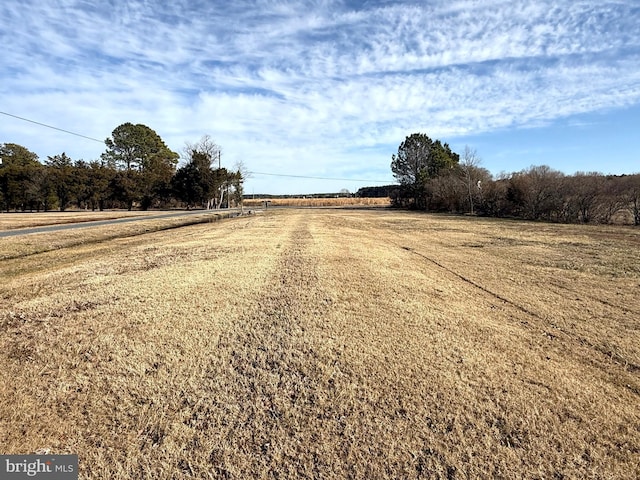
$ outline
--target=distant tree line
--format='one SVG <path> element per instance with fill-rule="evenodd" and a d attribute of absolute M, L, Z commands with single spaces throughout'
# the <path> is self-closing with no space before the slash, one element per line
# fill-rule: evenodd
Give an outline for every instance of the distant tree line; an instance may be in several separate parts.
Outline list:
<path fill-rule="evenodd" d="M 399 189 L 398 185 L 393 185 L 375 186 L 363 187 L 358 189 L 355 196 L 362 198 L 380 198 L 391 197 L 395 195 L 395 191 Z"/>
<path fill-rule="evenodd" d="M 178 206 L 216 208 L 237 205 L 242 201 L 243 175 L 240 168 L 233 172 L 219 165 L 220 149 L 207 135 L 195 144 L 187 143 L 183 153 L 184 165 L 177 169 L 180 154 L 170 150 L 157 133 L 145 125 L 126 123 L 117 127 L 105 142 L 107 148 L 100 158 L 92 161 L 73 160 L 64 153 L 49 157 L 41 164 L 37 155 L 23 146 L 12 143 L 0 144 L 0 210 L 32 211 L 65 210 L 70 207 L 96 210 L 137 207 L 143 209 Z"/>
<path fill-rule="evenodd" d="M 467 147 L 461 155 L 452 152 L 447 144 L 432 140 L 424 134 L 418 133 L 407 137 L 400 145 L 397 153 L 392 156 L 391 169 L 400 185 L 383 187 L 368 187 L 358 194 L 377 191 L 372 189 L 387 189 L 393 206 L 437 212 L 466 213 L 499 217 L 507 217 L 567 223 L 609 223 L 620 222 L 640 225 L 640 174 L 614 176 L 593 172 L 579 172 L 572 175 L 566 175 L 547 166 L 533 166 L 524 170 L 494 177 L 484 168 L 480 167 L 480 160 L 475 151 Z"/>
<path fill-rule="evenodd" d="M 319 193 L 309 194 L 245 194 L 243 199 L 314 199 L 312 198 L 323 199 L 349 197 L 352 195 L 348 190 L 344 189 L 338 192 Z"/>

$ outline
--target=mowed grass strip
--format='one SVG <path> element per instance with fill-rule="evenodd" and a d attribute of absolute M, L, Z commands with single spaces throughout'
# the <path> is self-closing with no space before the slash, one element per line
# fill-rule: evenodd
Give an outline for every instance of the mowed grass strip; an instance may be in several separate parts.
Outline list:
<path fill-rule="evenodd" d="M 544 295 L 546 275 L 538 276 L 528 268 L 516 268 L 512 252 L 475 253 L 481 246 L 458 248 L 470 235 L 478 239 L 483 220 L 393 214 L 375 218 L 346 213 L 339 222 L 328 216 L 317 232 L 344 247 L 331 249 L 334 263 L 327 265 L 325 292 L 332 291 L 349 312 L 329 322 L 346 343 L 360 343 L 350 363 L 361 362 L 369 380 L 368 396 L 378 396 L 382 408 L 371 408 L 371 429 L 387 424 L 389 435 L 380 430 L 375 437 L 387 441 L 382 450 L 405 466 L 401 476 L 411 476 L 412 468 L 435 477 L 459 476 L 474 478 L 633 478 L 637 476 L 640 433 L 638 370 L 597 347 L 602 343 L 596 332 L 632 357 L 639 340 L 637 316 L 632 320 L 626 312 L 639 306 L 637 298 L 623 303 L 613 294 L 607 321 L 595 316 L 609 293 L 628 285 L 634 274 L 619 278 L 586 276 L 581 281 L 554 271 L 556 281 L 567 281 L 583 295 L 581 304 L 572 296 L 562 302 Z M 573 327 L 559 333 L 556 316 L 545 317 L 551 300 L 564 319 L 573 316 Z M 489 222 L 485 239 L 522 231 L 526 224 L 508 228 Z M 503 288 L 497 278 L 519 276 L 520 289 Z M 586 292 L 596 283 L 603 284 L 594 300 Z M 330 273 L 342 270 L 346 276 L 332 283 Z M 445 269 L 424 258 L 425 254 L 449 268 Z M 409 445 L 415 458 L 405 455 Z M 368 231 L 367 237 L 357 235 L 357 231 Z M 400 411 L 408 420 L 390 413 Z M 594 322 L 590 330 L 579 327 Z M 486 290 L 493 289 L 504 301 Z"/>
<path fill-rule="evenodd" d="M 187 397 L 214 401 L 207 390 L 206 367 L 210 357 L 219 355 L 216 347 L 219 334 L 232 326 L 251 302 L 252 295 L 273 267 L 279 229 L 276 222 L 268 219 L 262 227 L 253 223 L 252 234 L 268 232 L 272 241 L 271 250 L 255 249 L 255 238 L 244 230 L 249 221 L 239 219 L 221 229 L 217 225 L 196 226 L 147 235 L 145 243 L 139 238 L 113 240 L 110 250 L 101 249 L 92 259 L 84 247 L 72 247 L 69 251 L 79 250 L 80 259 L 76 264 L 66 257 L 57 269 L 52 262 L 47 269 L 12 279 L 2 285 L 2 389 L 0 404 L 0 451 L 18 452 L 45 450 L 80 453 L 83 474 L 90 478 L 173 477 L 177 468 L 186 444 L 194 438 L 186 424 L 192 413 L 183 403 Z M 38 262 L 36 256 L 25 259 L 25 263 Z"/>
<path fill-rule="evenodd" d="M 553 226 L 380 211 L 289 211 L 102 242 L 27 257 L 0 286 L 0 451 L 20 454 L 41 449 L 79 454 L 82 478 L 637 478 L 640 473 L 640 431 L 638 354 L 638 301 L 633 292 L 640 279 L 634 267 L 636 230 Z"/>
<path fill-rule="evenodd" d="M 27 213 L 15 212 L 0 212 L 0 231 L 51 225 L 84 222 L 122 218 L 141 217 L 157 214 L 159 212 L 151 211 L 125 211 L 121 210 L 103 211 L 83 211 L 71 211 L 59 212 L 55 211 L 45 212 L 31 212 Z"/>
<path fill-rule="evenodd" d="M 25 256 L 63 249 L 68 247 L 100 243 L 106 240 L 128 237 L 195 224 L 218 221 L 226 218 L 234 213 L 222 211 L 203 211 L 199 214 L 191 214 L 167 218 L 144 218 L 148 215 L 130 215 L 134 217 L 140 216 L 140 220 L 124 223 L 99 226 L 83 225 L 81 229 L 61 230 L 0 238 L 0 260 L 7 260 L 20 259 Z M 50 225 L 63 225 L 67 223 L 77 223 L 61 221 Z"/>

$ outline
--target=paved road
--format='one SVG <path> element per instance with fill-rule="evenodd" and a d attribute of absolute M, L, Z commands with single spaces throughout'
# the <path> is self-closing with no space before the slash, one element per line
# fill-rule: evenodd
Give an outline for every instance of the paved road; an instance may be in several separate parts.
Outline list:
<path fill-rule="evenodd" d="M 0 238 L 23 235 L 52 232 L 57 231 L 74 229 L 95 227 L 113 224 L 175 217 L 202 214 L 236 213 L 239 209 L 224 209 L 222 210 L 201 210 L 185 211 L 170 213 L 121 218 L 108 220 L 103 220 L 65 224 L 50 225 L 46 226 L 0 231 Z"/>

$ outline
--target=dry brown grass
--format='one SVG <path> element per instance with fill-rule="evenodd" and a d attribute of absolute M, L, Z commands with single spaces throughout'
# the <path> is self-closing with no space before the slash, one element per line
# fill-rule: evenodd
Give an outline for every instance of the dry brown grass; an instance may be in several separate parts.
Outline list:
<path fill-rule="evenodd" d="M 640 298 L 640 232 L 636 229 L 553 225 L 435 216 L 388 211 L 284 210 L 264 215 L 76 246 L 0 263 L 0 452 L 25 453 L 40 449 L 80 454 L 81 478 L 638 478 L 640 474 Z"/>
<path fill-rule="evenodd" d="M 168 218 L 144 218 L 153 215 L 157 215 L 159 212 L 140 215 L 138 221 L 118 225 L 94 226 L 77 230 L 63 230 L 25 235 L 20 235 L 0 238 L 0 260 L 19 258 L 29 255 L 62 249 L 60 256 L 74 255 L 73 251 L 66 251 L 62 250 L 71 246 L 95 244 L 111 239 L 115 239 L 140 235 L 156 231 L 160 231 L 195 224 L 213 222 L 226 218 L 234 212 L 211 210 L 207 211 L 203 210 L 199 213 L 191 213 L 187 215 Z M 63 217 L 58 224 L 77 223 L 79 221 L 71 221 L 76 217 L 71 214 Z M 34 220 L 30 226 L 44 226 L 41 224 L 37 224 L 38 220 Z M 92 220 L 107 220 L 111 218 L 106 216 L 102 218 L 95 218 Z M 119 212 L 124 214 L 113 218 L 129 217 L 123 212 Z M 55 263 L 60 257 L 54 257 Z M 57 223 L 51 223 L 46 226 L 54 225 Z M 25 220 L 23 224 L 29 222 Z"/>
<path fill-rule="evenodd" d="M 6 230 L 51 225 L 113 219 L 131 217 L 140 217 L 158 214 L 158 211 L 125 211 L 121 210 L 105 211 L 88 211 L 80 210 L 80 211 L 19 213 L 13 212 L 0 212 L 0 230 Z"/>
<path fill-rule="evenodd" d="M 390 206 L 390 198 L 374 198 L 342 197 L 340 198 L 276 198 L 261 200 L 263 199 L 249 199 L 243 201 L 245 208 L 255 208 L 262 207 L 265 201 L 269 202 L 269 206 L 312 207 L 337 207 L 360 206 L 383 207 Z"/>

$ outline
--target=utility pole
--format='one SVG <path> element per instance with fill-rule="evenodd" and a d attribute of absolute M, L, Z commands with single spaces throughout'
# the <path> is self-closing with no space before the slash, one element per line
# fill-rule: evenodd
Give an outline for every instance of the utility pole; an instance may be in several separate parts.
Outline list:
<path fill-rule="evenodd" d="M 224 194 L 223 185 L 221 185 L 220 188 L 220 193 L 219 191 L 220 199 L 218 205 L 215 207 L 218 209 L 222 207 L 223 196 Z M 219 147 L 218 152 L 218 164 L 219 162 L 218 170 L 218 174 L 220 174 L 221 166 L 221 150 Z"/>

